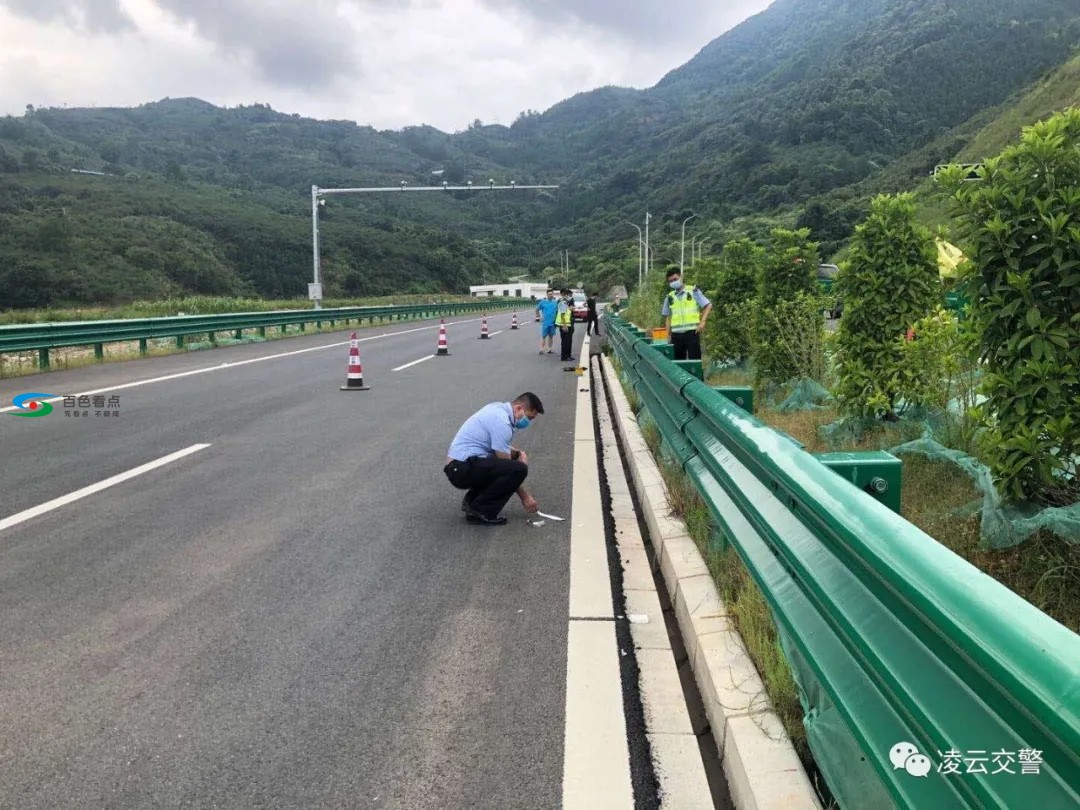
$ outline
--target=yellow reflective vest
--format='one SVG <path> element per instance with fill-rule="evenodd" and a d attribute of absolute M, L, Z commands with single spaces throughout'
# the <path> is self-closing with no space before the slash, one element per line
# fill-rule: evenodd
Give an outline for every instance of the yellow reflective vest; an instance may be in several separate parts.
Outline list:
<path fill-rule="evenodd" d="M 561 306 L 557 312 L 555 322 L 556 326 L 561 327 L 570 327 L 573 325 L 572 316 L 572 305 L 564 300 L 560 301 L 560 305 L 565 305 L 565 311 Z"/>
<path fill-rule="evenodd" d="M 691 290 L 685 289 L 680 291 L 671 291 L 668 295 L 668 302 L 671 314 L 671 328 L 672 332 L 688 331 L 696 328 L 700 321 L 700 309 Z M 684 293 L 680 298 L 679 292 Z"/>

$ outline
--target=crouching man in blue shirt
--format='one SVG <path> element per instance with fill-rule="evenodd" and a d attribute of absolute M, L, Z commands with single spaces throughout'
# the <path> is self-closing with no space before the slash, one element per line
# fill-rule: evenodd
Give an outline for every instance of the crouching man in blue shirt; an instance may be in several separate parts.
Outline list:
<path fill-rule="evenodd" d="M 535 513 L 539 508 L 537 501 L 522 487 L 528 472 L 528 455 L 510 445 L 514 431 L 526 428 L 544 409 L 539 397 L 527 391 L 511 402 L 491 403 L 472 415 L 461 427 L 451 443 L 444 472 L 452 485 L 458 489 L 467 490 L 461 506 L 469 522 L 484 525 L 504 525 L 508 520 L 499 514 L 512 495 L 517 492 L 526 512 Z"/>

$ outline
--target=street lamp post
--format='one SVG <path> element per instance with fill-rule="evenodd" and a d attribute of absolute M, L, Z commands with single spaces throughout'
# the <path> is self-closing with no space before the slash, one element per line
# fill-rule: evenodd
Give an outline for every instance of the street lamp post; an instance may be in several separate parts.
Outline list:
<path fill-rule="evenodd" d="M 646 277 L 651 268 L 650 261 L 649 238 L 649 226 L 651 215 L 648 211 L 646 215 L 644 251 L 645 253 L 645 271 Z"/>
<path fill-rule="evenodd" d="M 685 231 L 686 223 L 698 215 L 695 213 L 683 220 L 682 224 L 681 235 L 680 267 L 680 273 L 682 273 L 684 269 L 685 249 Z"/>
<path fill-rule="evenodd" d="M 409 187 L 405 180 L 399 186 L 347 188 L 321 188 L 316 185 L 311 186 L 312 216 L 313 273 L 313 284 L 309 285 L 309 297 L 313 300 L 315 309 L 321 309 L 322 287 L 321 282 L 318 221 L 319 209 L 325 205 L 325 197 L 329 195 L 355 194 L 359 193 L 447 191 L 475 191 L 471 180 L 464 186 L 451 186 L 445 181 L 439 186 L 425 186 Z M 517 185 L 515 181 L 511 181 L 510 185 L 495 185 L 494 179 L 489 179 L 488 190 L 511 190 L 558 189 L 559 185 Z"/>

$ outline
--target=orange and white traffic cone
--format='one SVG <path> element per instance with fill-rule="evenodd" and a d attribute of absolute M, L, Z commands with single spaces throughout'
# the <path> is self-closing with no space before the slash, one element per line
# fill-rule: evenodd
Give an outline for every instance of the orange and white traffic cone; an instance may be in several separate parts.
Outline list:
<path fill-rule="evenodd" d="M 440 319 L 436 356 L 449 356 L 446 328 L 444 319 Z"/>
<path fill-rule="evenodd" d="M 513 313 L 512 318 L 512 323 L 510 328 L 513 330 L 518 330 L 518 322 L 516 317 L 516 313 Z"/>
<path fill-rule="evenodd" d="M 358 341 L 356 332 L 351 333 L 348 367 L 346 384 L 340 387 L 340 390 L 347 391 L 370 390 L 368 386 L 364 385 L 361 362 L 360 361 Z"/>
<path fill-rule="evenodd" d="M 480 339 L 489 339 L 489 334 L 488 330 L 487 317 L 485 314 L 482 318 L 482 325 Z"/>

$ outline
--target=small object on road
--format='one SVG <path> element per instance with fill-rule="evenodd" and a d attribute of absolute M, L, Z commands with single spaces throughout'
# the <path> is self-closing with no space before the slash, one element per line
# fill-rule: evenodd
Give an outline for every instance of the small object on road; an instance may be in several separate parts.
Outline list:
<path fill-rule="evenodd" d="M 535 527 L 539 527 L 545 525 L 546 521 L 542 520 L 529 520 L 530 525 Z"/>
<path fill-rule="evenodd" d="M 541 512 L 537 511 L 536 514 L 541 517 L 556 521 L 561 522 L 565 520 L 564 518 Z"/>
<path fill-rule="evenodd" d="M 627 617 L 631 624 L 642 624 L 649 623 L 649 619 L 648 615 L 644 614 L 628 614 Z"/>

